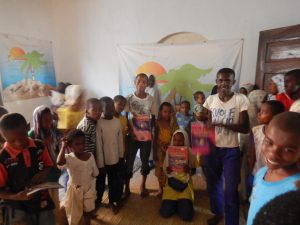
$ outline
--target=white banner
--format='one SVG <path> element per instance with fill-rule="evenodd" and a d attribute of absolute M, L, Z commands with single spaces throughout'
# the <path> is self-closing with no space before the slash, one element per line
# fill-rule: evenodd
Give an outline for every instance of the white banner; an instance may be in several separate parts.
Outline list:
<path fill-rule="evenodd" d="M 125 96 L 135 91 L 134 82 L 135 76 L 139 73 L 151 74 L 155 75 L 158 86 L 163 100 L 173 98 L 187 100 L 193 103 L 193 93 L 198 90 L 205 92 L 207 97 L 215 83 L 216 74 L 218 70 L 224 67 L 232 68 L 236 73 L 236 82 L 238 85 L 241 68 L 243 39 L 231 39 L 229 40 L 224 40 L 206 41 L 202 43 L 196 44 L 173 45 L 167 44 L 121 45 L 117 46 L 120 58 L 119 77 L 120 93 Z"/>

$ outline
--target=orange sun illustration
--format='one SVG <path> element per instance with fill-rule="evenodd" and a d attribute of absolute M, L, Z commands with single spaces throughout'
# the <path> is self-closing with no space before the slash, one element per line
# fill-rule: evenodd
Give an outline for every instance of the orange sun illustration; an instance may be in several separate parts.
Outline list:
<path fill-rule="evenodd" d="M 150 75 L 152 74 L 157 77 L 163 74 L 167 73 L 163 66 L 158 63 L 154 62 L 147 62 L 138 67 L 137 72 L 136 70 L 136 75 L 140 73 L 144 73 L 148 75 Z M 168 81 L 162 80 L 160 80 L 156 82 L 159 83 L 165 83 Z"/>

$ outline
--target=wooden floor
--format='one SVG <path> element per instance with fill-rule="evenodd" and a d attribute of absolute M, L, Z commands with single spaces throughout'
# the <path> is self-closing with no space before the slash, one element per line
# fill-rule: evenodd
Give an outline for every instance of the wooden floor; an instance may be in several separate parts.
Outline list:
<path fill-rule="evenodd" d="M 207 219 L 211 218 L 213 214 L 209 211 L 209 202 L 207 194 L 205 190 L 206 188 L 205 181 L 202 176 L 196 175 L 193 177 L 193 181 L 195 190 L 195 216 L 192 222 L 187 222 L 181 221 L 177 215 L 167 219 L 160 217 L 159 212 L 161 201 L 156 195 L 156 191 L 158 187 L 157 180 L 152 171 L 147 180 L 147 188 L 150 192 L 150 196 L 146 198 L 141 198 L 139 195 L 139 191 L 141 176 L 139 172 L 135 173 L 131 183 L 131 189 L 132 193 L 130 197 L 118 214 L 114 215 L 108 207 L 103 206 L 97 209 L 96 213 L 97 217 L 92 220 L 92 225 L 100 224 L 101 225 L 182 225 L 186 224 L 195 225 L 207 225 Z M 240 225 L 244 224 L 245 220 L 241 217 Z M 106 196 L 105 203 L 108 203 L 107 194 Z"/>

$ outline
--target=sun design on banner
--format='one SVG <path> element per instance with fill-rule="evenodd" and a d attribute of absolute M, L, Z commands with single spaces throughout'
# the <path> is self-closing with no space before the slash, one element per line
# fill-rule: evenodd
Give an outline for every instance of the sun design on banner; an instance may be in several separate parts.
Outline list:
<path fill-rule="evenodd" d="M 211 72 L 213 68 L 201 69 L 191 64 L 186 64 L 182 65 L 179 69 L 170 69 L 167 73 L 167 70 L 160 64 L 156 62 L 146 62 L 137 68 L 136 74 L 143 73 L 148 75 L 153 74 L 156 78 L 159 90 L 165 101 L 174 102 L 176 103 L 175 99 L 181 101 L 182 99 L 187 100 L 191 102 L 193 101 L 193 93 L 197 91 L 210 92 L 214 84 L 208 84 L 200 82 L 201 78 L 207 75 Z"/>

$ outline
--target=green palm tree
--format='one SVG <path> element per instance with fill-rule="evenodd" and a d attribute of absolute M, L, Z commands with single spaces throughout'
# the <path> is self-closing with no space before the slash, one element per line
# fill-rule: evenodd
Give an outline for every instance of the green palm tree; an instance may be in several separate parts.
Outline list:
<path fill-rule="evenodd" d="M 176 69 L 172 69 L 167 73 L 157 77 L 157 80 L 168 81 L 160 89 L 162 96 L 175 90 L 176 94 L 188 101 L 192 102 L 194 92 L 199 91 L 208 92 L 212 89 L 213 85 L 211 84 L 204 84 L 199 82 L 199 78 L 205 76 L 211 72 L 213 68 L 205 69 L 200 69 L 195 66 L 191 64 L 186 64 L 177 70 Z"/>
<path fill-rule="evenodd" d="M 20 68 L 24 75 L 26 82 L 27 82 L 29 72 L 31 75 L 31 79 L 35 81 L 35 77 L 36 73 L 40 70 L 41 65 L 46 65 L 47 63 L 46 61 L 42 61 L 41 59 L 44 55 L 35 50 L 31 52 L 21 56 L 23 57 L 21 58 L 25 58 L 25 59 L 24 63 L 20 66 Z"/>

